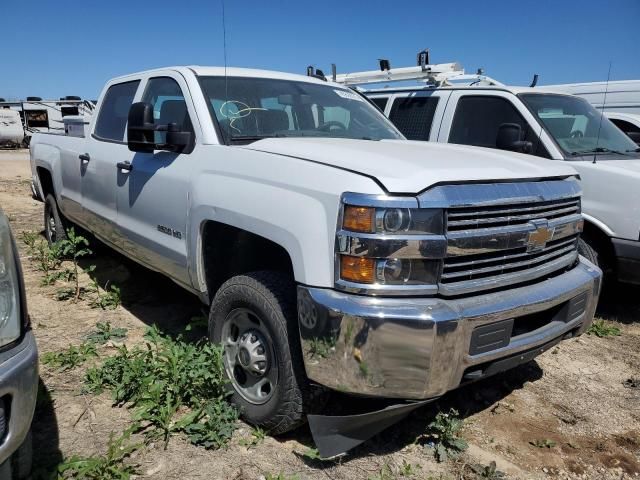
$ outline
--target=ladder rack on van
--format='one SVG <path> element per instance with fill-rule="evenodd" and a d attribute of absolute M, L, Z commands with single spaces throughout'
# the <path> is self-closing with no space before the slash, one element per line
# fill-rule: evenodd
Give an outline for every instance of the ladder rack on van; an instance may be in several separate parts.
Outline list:
<path fill-rule="evenodd" d="M 475 74 L 466 74 L 462 66 L 456 62 L 452 63 L 428 64 L 428 49 L 418 53 L 418 66 L 391 69 L 389 60 L 379 59 L 380 69 L 378 70 L 339 74 L 335 74 L 335 65 L 332 65 L 332 81 L 348 86 L 417 80 L 436 87 L 450 85 L 454 83 L 467 82 L 471 85 L 503 86 L 504 84 L 483 74 L 481 69 Z M 308 67 L 308 74 L 324 78 L 324 74 L 318 69 L 314 75 L 311 67 Z"/>

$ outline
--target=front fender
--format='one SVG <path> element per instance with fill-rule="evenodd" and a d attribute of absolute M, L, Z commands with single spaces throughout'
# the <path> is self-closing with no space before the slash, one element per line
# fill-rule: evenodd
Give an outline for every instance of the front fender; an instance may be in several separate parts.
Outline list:
<path fill-rule="evenodd" d="M 333 269 L 336 226 L 341 194 L 347 191 L 356 191 L 364 193 L 381 193 L 380 187 L 367 177 L 298 159 L 282 157 L 244 150 L 242 159 L 235 162 L 228 158 L 225 167 L 238 167 L 233 171 L 210 170 L 200 173 L 194 180 L 188 226 L 189 270 L 193 285 L 199 292 L 207 292 L 203 261 L 202 226 L 207 221 L 215 221 L 253 233 L 282 246 L 288 253 L 292 261 L 295 279 L 299 283 L 321 287 L 332 287 L 334 283 Z M 247 161 L 247 155 L 250 160 L 257 159 L 257 163 Z"/>

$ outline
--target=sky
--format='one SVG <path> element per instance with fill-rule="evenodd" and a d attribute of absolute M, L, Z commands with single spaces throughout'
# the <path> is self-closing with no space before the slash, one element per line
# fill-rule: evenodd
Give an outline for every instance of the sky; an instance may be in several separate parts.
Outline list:
<path fill-rule="evenodd" d="M 328 73 L 332 62 L 337 64 L 338 73 L 377 69 L 377 58 L 389 58 L 392 68 L 415 65 L 417 51 L 430 48 L 432 63 L 460 62 L 469 74 L 481 66 L 487 75 L 511 85 L 528 85 L 535 73 L 540 75 L 539 85 L 606 80 L 611 62 L 611 80 L 640 79 L 640 0 L 581 0 L 495 1 L 441 0 L 421 1 L 247 0 L 153 0 L 68 1 L 64 0 L 0 0 L 1 36 L 0 97 L 11 99 L 38 96 L 49 99 L 73 94 L 89 99 L 97 98 L 104 83 L 115 76 L 168 65 L 224 65 L 222 5 L 224 1 L 227 65 L 271 69 L 304 74 L 307 65 L 314 65 Z"/>

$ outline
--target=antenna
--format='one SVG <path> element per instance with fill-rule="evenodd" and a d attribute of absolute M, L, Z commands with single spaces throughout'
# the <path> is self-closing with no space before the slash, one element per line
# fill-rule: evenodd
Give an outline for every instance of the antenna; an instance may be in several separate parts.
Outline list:
<path fill-rule="evenodd" d="M 223 46 L 224 66 L 225 88 L 225 106 L 228 101 L 228 87 L 227 64 L 227 57 L 226 34 L 226 25 L 225 4 L 225 0 L 221 0 L 222 12 L 223 39 Z M 228 135 L 231 135 L 230 130 Z"/>
<path fill-rule="evenodd" d="M 594 149 L 593 163 L 595 164 L 596 160 L 597 150 L 599 146 L 599 140 L 604 113 L 606 105 L 606 100 L 608 91 L 608 87 L 609 83 L 612 63 L 610 59 L 605 89 L 603 103 L 602 110 L 599 123 L 597 137 L 596 141 L 596 145 Z"/>
<path fill-rule="evenodd" d="M 531 89 L 532 88 L 536 86 L 538 82 L 539 76 L 538 74 L 534 74 L 532 81 L 530 85 Z"/>

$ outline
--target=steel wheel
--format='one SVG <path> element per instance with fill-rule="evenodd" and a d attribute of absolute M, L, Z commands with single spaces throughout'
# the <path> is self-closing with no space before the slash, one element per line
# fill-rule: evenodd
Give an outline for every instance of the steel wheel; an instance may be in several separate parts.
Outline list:
<path fill-rule="evenodd" d="M 257 405 L 266 403 L 272 396 L 276 390 L 278 379 L 278 367 L 271 337 L 264 323 L 256 313 L 247 308 L 236 308 L 227 314 L 222 327 L 222 343 L 224 347 L 224 360 L 225 368 L 233 386 L 237 393 L 250 403 Z"/>

